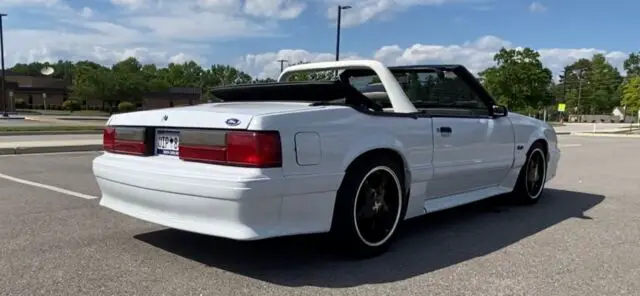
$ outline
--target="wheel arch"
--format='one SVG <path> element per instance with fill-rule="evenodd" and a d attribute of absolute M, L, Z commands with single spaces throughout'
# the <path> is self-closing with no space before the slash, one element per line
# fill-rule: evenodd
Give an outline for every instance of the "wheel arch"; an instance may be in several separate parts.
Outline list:
<path fill-rule="evenodd" d="M 363 152 L 351 160 L 345 169 L 345 173 L 347 173 L 356 165 L 360 162 L 369 160 L 370 159 L 375 159 L 378 157 L 385 156 L 397 163 L 402 168 L 401 177 L 404 183 L 405 196 L 406 194 L 407 196 L 410 190 L 410 186 L 411 174 L 408 168 L 408 164 L 405 157 L 398 150 L 394 148 L 384 147 L 380 147 L 367 150 Z"/>
<path fill-rule="evenodd" d="M 531 147 L 535 146 L 536 144 L 540 144 L 544 153 L 545 161 L 549 162 L 549 148 L 547 140 L 543 138 L 539 138 L 535 140 L 534 140 L 530 146 Z"/>

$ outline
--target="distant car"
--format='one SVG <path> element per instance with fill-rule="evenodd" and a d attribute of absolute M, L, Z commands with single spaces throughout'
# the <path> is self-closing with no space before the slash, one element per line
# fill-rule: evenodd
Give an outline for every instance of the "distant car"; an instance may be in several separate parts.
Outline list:
<path fill-rule="evenodd" d="M 358 257 L 377 256 L 388 250 L 403 220 L 508 193 L 516 200 L 533 205 L 540 199 L 546 182 L 555 176 L 560 154 L 554 129 L 544 122 L 512 112 L 497 104 L 472 74 L 460 65 L 411 66 L 387 67 L 372 59 L 305 64 L 285 68 L 277 83 L 241 85 L 214 89 L 213 94 L 223 102 L 112 115 L 104 130 L 104 153 L 93 161 L 93 170 L 102 194 L 100 205 L 133 217 L 176 229 L 237 240 L 255 240 L 288 235 L 330 232 L 338 248 Z M 341 70 L 337 81 L 303 82 L 286 82 L 291 75 L 300 71 Z M 377 76 L 383 88 L 360 91 L 351 85 L 369 84 Z"/>

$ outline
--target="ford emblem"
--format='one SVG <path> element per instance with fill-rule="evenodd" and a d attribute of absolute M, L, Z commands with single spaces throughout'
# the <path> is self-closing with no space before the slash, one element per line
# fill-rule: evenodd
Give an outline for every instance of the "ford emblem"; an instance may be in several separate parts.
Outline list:
<path fill-rule="evenodd" d="M 240 120 L 235 118 L 230 118 L 225 121 L 225 123 L 229 126 L 236 126 L 240 124 Z"/>
<path fill-rule="evenodd" d="M 162 119 L 165 121 L 169 120 L 168 119 L 168 115 L 164 115 Z"/>

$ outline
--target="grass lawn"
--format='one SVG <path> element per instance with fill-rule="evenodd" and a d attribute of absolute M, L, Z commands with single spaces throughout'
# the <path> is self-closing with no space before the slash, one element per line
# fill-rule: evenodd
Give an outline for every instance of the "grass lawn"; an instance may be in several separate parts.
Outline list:
<path fill-rule="evenodd" d="M 46 110 L 24 109 L 18 109 L 17 111 L 22 114 L 37 115 L 42 115 L 65 116 L 109 116 L 109 113 L 107 112 L 95 110 L 85 110 L 73 111 L 73 112 L 65 110 Z"/>

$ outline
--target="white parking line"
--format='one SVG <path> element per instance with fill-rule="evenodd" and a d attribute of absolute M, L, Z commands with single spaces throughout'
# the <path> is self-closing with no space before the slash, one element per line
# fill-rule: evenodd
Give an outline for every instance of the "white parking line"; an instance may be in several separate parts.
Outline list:
<path fill-rule="evenodd" d="M 18 183 L 19 183 L 45 189 L 59 193 L 81 198 L 86 199 L 96 199 L 100 197 L 84 194 L 57 187 L 49 185 L 39 183 L 14 177 L 0 173 L 0 178 Z"/>
<path fill-rule="evenodd" d="M 560 149 L 561 148 L 576 147 L 580 147 L 583 145 L 581 144 L 559 144 Z"/>

